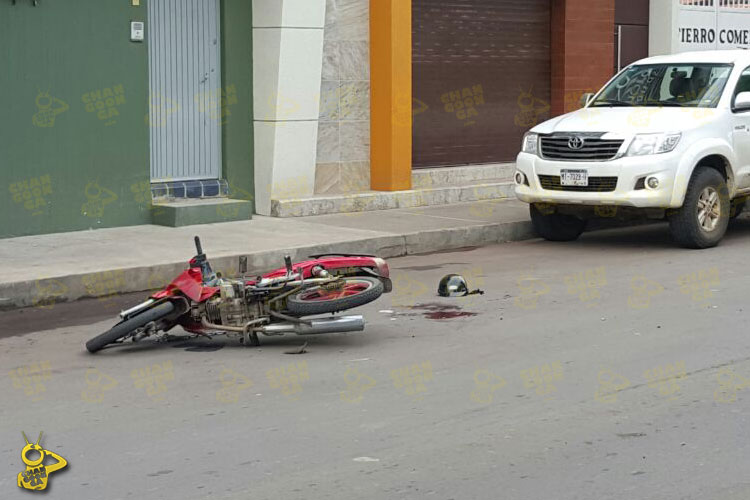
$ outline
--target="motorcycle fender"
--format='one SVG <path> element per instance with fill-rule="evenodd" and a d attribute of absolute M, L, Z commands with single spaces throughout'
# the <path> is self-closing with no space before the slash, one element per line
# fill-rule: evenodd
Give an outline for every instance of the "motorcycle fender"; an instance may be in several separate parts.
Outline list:
<path fill-rule="evenodd" d="M 174 295 L 177 290 L 195 302 L 202 302 L 219 292 L 219 287 L 209 287 L 203 286 L 201 270 L 197 268 L 191 268 L 184 271 L 179 275 L 163 290 L 152 295 L 152 298 L 157 299 L 169 297 Z"/>

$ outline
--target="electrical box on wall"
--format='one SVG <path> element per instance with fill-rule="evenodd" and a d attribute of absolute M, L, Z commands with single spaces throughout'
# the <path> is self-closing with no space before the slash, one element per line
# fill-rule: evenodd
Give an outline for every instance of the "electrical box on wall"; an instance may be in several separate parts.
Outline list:
<path fill-rule="evenodd" d="M 144 39 L 144 22 L 140 21 L 131 21 L 130 26 L 130 40 L 134 42 L 142 42 Z"/>

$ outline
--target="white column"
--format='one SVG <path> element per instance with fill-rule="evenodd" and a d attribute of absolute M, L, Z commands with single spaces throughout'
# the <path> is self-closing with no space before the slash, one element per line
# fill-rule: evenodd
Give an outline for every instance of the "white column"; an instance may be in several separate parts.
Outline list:
<path fill-rule="evenodd" d="M 680 8 L 679 1 L 675 0 L 651 0 L 650 5 L 649 28 L 649 56 L 663 55 L 672 54 L 678 52 L 679 46 L 679 18 Z"/>
<path fill-rule="evenodd" d="M 259 214 L 270 215 L 271 198 L 278 197 L 286 198 L 312 196 L 314 188 L 323 47 L 323 30 L 325 22 L 325 0 L 253 0 L 253 67 L 254 89 L 254 155 L 256 210 Z"/>

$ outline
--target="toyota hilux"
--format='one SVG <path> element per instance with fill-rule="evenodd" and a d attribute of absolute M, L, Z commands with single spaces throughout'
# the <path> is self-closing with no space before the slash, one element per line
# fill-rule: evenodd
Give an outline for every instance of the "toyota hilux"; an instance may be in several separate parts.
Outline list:
<path fill-rule="evenodd" d="M 514 176 L 516 197 L 530 204 L 530 216 L 536 232 L 546 240 L 569 241 L 578 238 L 591 218 L 613 215 L 627 217 L 633 215 L 667 219 L 673 239 L 680 245 L 691 248 L 714 247 L 724 236 L 730 219 L 740 213 L 750 192 L 750 52 L 741 50 L 696 52 L 646 58 L 630 65 L 618 73 L 597 94 L 584 94 L 581 109 L 543 122 L 524 135 Z"/>

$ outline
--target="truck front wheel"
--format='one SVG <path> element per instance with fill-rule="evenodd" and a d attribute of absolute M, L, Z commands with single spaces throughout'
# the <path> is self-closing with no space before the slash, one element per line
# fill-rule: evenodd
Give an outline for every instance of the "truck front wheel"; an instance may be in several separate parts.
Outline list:
<path fill-rule="evenodd" d="M 684 247 L 700 249 L 716 246 L 725 234 L 728 225 L 730 213 L 730 202 L 725 180 L 717 170 L 710 168 L 698 168 L 694 173 L 688 186 L 683 206 L 669 217 L 669 225 L 672 236 L 677 243 Z"/>
<path fill-rule="evenodd" d="M 533 226 L 537 234 L 543 238 L 550 241 L 572 241 L 577 239 L 584 232 L 586 225 L 586 221 L 577 217 L 570 215 L 555 213 L 543 214 L 534 204 L 530 204 L 530 215 Z"/>

